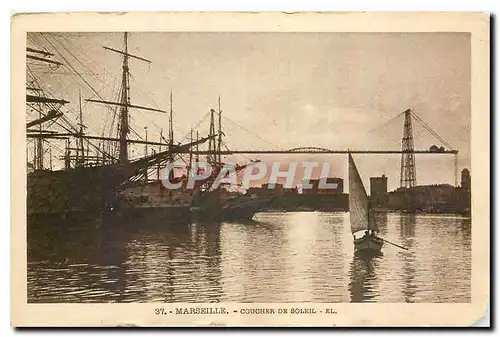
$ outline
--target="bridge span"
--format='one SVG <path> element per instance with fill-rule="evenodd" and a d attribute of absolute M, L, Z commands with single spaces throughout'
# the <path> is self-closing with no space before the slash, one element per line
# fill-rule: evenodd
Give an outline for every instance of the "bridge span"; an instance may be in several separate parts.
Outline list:
<path fill-rule="evenodd" d="M 222 155 L 245 154 L 350 154 L 401 154 L 406 153 L 440 155 L 451 155 L 449 154 L 457 155 L 459 151 L 455 150 L 432 151 L 430 150 L 412 150 L 408 151 L 396 150 L 349 150 L 351 149 L 343 150 L 334 150 L 310 147 L 306 147 L 302 148 L 296 148 L 288 150 L 222 150 L 218 153 Z M 189 153 L 203 155 L 211 154 L 211 151 L 191 151 L 186 150 L 185 153 Z"/>

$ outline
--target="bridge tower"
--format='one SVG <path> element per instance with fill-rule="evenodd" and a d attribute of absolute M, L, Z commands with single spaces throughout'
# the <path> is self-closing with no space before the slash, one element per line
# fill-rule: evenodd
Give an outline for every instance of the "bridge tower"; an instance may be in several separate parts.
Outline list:
<path fill-rule="evenodd" d="M 414 153 L 414 144 L 412 127 L 411 110 L 409 109 L 404 112 L 405 116 L 402 143 L 401 172 L 400 179 L 400 187 L 405 188 L 411 188 L 415 187 L 416 183 L 416 173 Z"/>
<path fill-rule="evenodd" d="M 413 189 L 416 185 L 416 170 L 414 152 L 414 145 L 412 125 L 411 110 L 407 109 L 404 113 L 405 117 L 404 122 L 404 126 L 402 142 L 401 169 L 400 180 L 400 187 L 408 189 L 407 211 L 412 211 L 414 208 L 414 193 Z"/>

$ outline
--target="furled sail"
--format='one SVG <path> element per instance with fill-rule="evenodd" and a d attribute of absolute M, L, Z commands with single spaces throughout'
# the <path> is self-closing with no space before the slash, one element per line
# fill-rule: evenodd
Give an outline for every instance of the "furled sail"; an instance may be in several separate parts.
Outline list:
<path fill-rule="evenodd" d="M 348 170 L 349 174 L 349 199 L 350 221 L 352 233 L 369 229 L 368 219 L 369 221 L 369 200 L 361 179 L 358 171 L 350 153 L 349 156 L 349 166 Z"/>

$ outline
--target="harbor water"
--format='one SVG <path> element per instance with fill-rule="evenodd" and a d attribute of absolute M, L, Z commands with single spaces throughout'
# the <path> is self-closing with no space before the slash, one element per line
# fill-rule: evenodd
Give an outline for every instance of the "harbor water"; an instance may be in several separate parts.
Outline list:
<path fill-rule="evenodd" d="M 28 239 L 28 303 L 142 302 L 369 302 L 400 303 L 409 302 L 442 303 L 471 302 L 471 243 L 470 218 L 449 215 L 377 213 L 381 237 L 408 248 L 409 252 L 387 244 L 382 248 L 383 256 L 365 257 L 354 255 L 348 212 L 329 213 L 315 212 L 269 212 L 256 214 L 253 221 L 245 222 L 156 224 L 152 226 L 144 226 L 140 223 L 110 228 L 97 228 L 92 224 L 74 230 L 55 228 L 38 231 Z"/>

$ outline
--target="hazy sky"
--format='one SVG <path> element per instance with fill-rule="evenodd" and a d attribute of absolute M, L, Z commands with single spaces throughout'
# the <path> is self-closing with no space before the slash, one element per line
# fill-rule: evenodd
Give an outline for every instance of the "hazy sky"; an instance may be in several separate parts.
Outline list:
<path fill-rule="evenodd" d="M 221 96 L 226 145 L 232 149 L 292 148 L 306 146 L 314 146 L 332 149 L 400 149 L 403 126 L 402 116 L 385 126 L 384 123 L 410 107 L 429 124 L 438 134 L 459 151 L 459 170 L 470 165 L 470 38 L 468 34 L 444 33 L 213 33 L 130 33 L 129 38 L 129 52 L 151 60 L 152 65 L 136 60 L 130 60 L 132 103 L 168 109 L 169 91 L 173 90 L 175 135 L 179 142 L 210 108 L 216 108 L 217 96 Z M 54 59 L 70 64 L 106 99 L 115 100 L 121 74 L 121 56 L 103 49 L 103 45 L 122 50 L 123 33 L 57 33 L 28 35 L 28 46 L 43 48 L 55 53 Z M 98 98 L 67 65 L 51 72 L 33 63 L 28 63 L 44 85 L 55 94 L 72 102 L 66 108 L 71 119 L 78 106 L 78 88 L 84 98 Z M 364 181 L 368 184 L 368 177 L 385 173 L 389 178 L 389 189 L 395 189 L 399 183 L 400 156 L 358 155 L 354 157 Z M 417 183 L 424 184 L 454 181 L 454 156 L 417 156 Z M 158 139 L 159 128 L 167 129 L 168 116 L 153 112 L 131 111 L 133 128 L 142 135 L 147 124 L 149 139 Z M 243 163 L 246 159 L 281 160 L 328 160 L 332 166 L 330 176 L 346 177 L 347 157 L 342 155 L 325 157 L 317 156 L 241 157 L 227 159 Z M 91 103 L 84 105 L 84 117 L 87 123 L 100 133 L 103 127 L 111 122 L 111 114 L 104 108 Z M 414 127 L 416 149 L 427 149 L 433 144 L 442 145 L 417 123 Z M 206 119 L 199 130 L 203 135 L 209 129 Z M 136 154 L 142 151 L 140 147 L 135 149 Z"/>

